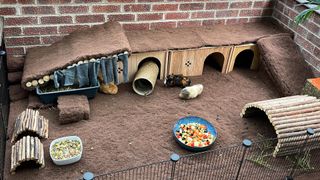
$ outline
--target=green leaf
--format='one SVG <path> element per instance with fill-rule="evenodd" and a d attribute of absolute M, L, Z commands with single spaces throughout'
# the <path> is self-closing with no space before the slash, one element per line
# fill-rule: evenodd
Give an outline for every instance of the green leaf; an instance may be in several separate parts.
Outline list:
<path fill-rule="evenodd" d="M 300 13 L 295 17 L 295 23 L 298 24 L 305 22 L 317 9 L 318 11 L 320 6 L 318 6 L 313 8 L 307 9 L 306 9 Z M 320 1 L 320 0 L 317 0 L 319 1 Z"/>

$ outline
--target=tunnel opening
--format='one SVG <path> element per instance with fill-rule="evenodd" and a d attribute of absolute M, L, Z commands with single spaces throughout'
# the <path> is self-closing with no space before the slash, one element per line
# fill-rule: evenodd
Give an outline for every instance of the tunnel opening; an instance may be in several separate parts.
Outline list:
<path fill-rule="evenodd" d="M 238 68 L 246 69 L 250 69 L 251 65 L 253 61 L 254 56 L 254 52 L 253 51 L 248 49 L 243 51 L 238 54 L 235 60 L 235 64 L 234 66 Z"/>
<path fill-rule="evenodd" d="M 158 58 L 153 57 L 150 57 L 146 58 L 139 62 L 138 67 L 138 71 L 144 63 L 151 61 L 157 64 L 158 68 L 159 68 L 159 72 L 157 76 L 157 79 L 160 79 L 161 65 L 160 60 L 156 59 Z"/>
<path fill-rule="evenodd" d="M 213 53 L 208 56 L 207 57 L 204 62 L 204 66 L 208 66 L 212 68 L 221 72 L 222 72 L 224 61 L 225 60 L 224 55 L 218 52 L 214 52 L 216 53 Z"/>

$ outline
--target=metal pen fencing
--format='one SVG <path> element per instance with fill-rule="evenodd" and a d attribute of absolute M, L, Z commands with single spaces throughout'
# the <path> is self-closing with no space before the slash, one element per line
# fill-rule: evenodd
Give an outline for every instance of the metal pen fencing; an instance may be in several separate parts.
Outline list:
<path fill-rule="evenodd" d="M 285 155 L 273 157 L 273 150 L 279 139 L 268 139 L 255 142 L 245 139 L 242 144 L 226 148 L 216 149 L 198 153 L 180 156 L 176 154 L 171 155 L 170 160 L 158 162 L 123 170 L 97 175 L 90 172 L 86 172 L 81 179 L 88 180 L 161 180 L 199 180 L 213 179 L 222 180 L 249 180 L 264 179 L 268 180 L 285 179 L 289 180 L 301 174 L 320 170 L 320 151 L 316 149 L 310 149 L 315 144 L 320 142 L 320 138 L 315 136 L 313 129 L 308 128 L 306 136 L 302 144 L 300 140 L 296 141 L 294 136 L 291 140 L 301 145 L 297 152 Z"/>

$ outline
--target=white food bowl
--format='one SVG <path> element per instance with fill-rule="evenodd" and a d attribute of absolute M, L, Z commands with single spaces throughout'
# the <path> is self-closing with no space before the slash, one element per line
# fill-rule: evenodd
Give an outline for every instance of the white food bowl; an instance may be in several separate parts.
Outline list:
<path fill-rule="evenodd" d="M 65 136 L 67 137 L 62 137 L 54 140 L 50 143 L 50 147 L 49 151 L 51 159 L 53 160 L 54 164 L 59 165 L 65 165 L 74 163 L 80 160 L 82 155 L 83 148 L 81 139 L 77 136 Z M 66 159 L 60 160 L 62 159 L 56 159 L 52 156 L 51 151 L 52 148 L 54 144 L 58 142 L 64 141 L 67 140 L 76 140 L 80 142 L 80 154 L 76 156 Z"/>

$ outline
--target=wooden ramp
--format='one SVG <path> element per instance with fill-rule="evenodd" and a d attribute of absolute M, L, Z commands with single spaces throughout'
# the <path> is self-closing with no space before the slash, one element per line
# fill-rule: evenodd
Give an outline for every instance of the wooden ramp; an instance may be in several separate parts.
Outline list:
<path fill-rule="evenodd" d="M 249 117 L 254 115 L 258 111 L 263 111 L 267 116 L 270 122 L 273 126 L 277 135 L 278 140 L 277 144 L 273 153 L 274 156 L 282 156 L 290 154 L 297 153 L 304 143 L 307 136 L 307 128 L 313 128 L 316 133 L 309 138 L 307 146 L 309 150 L 310 149 L 320 148 L 320 143 L 315 141 L 320 140 L 320 100 L 315 97 L 306 95 L 299 95 L 293 96 L 269 100 L 255 102 L 246 104 L 242 110 L 240 117 Z"/>

